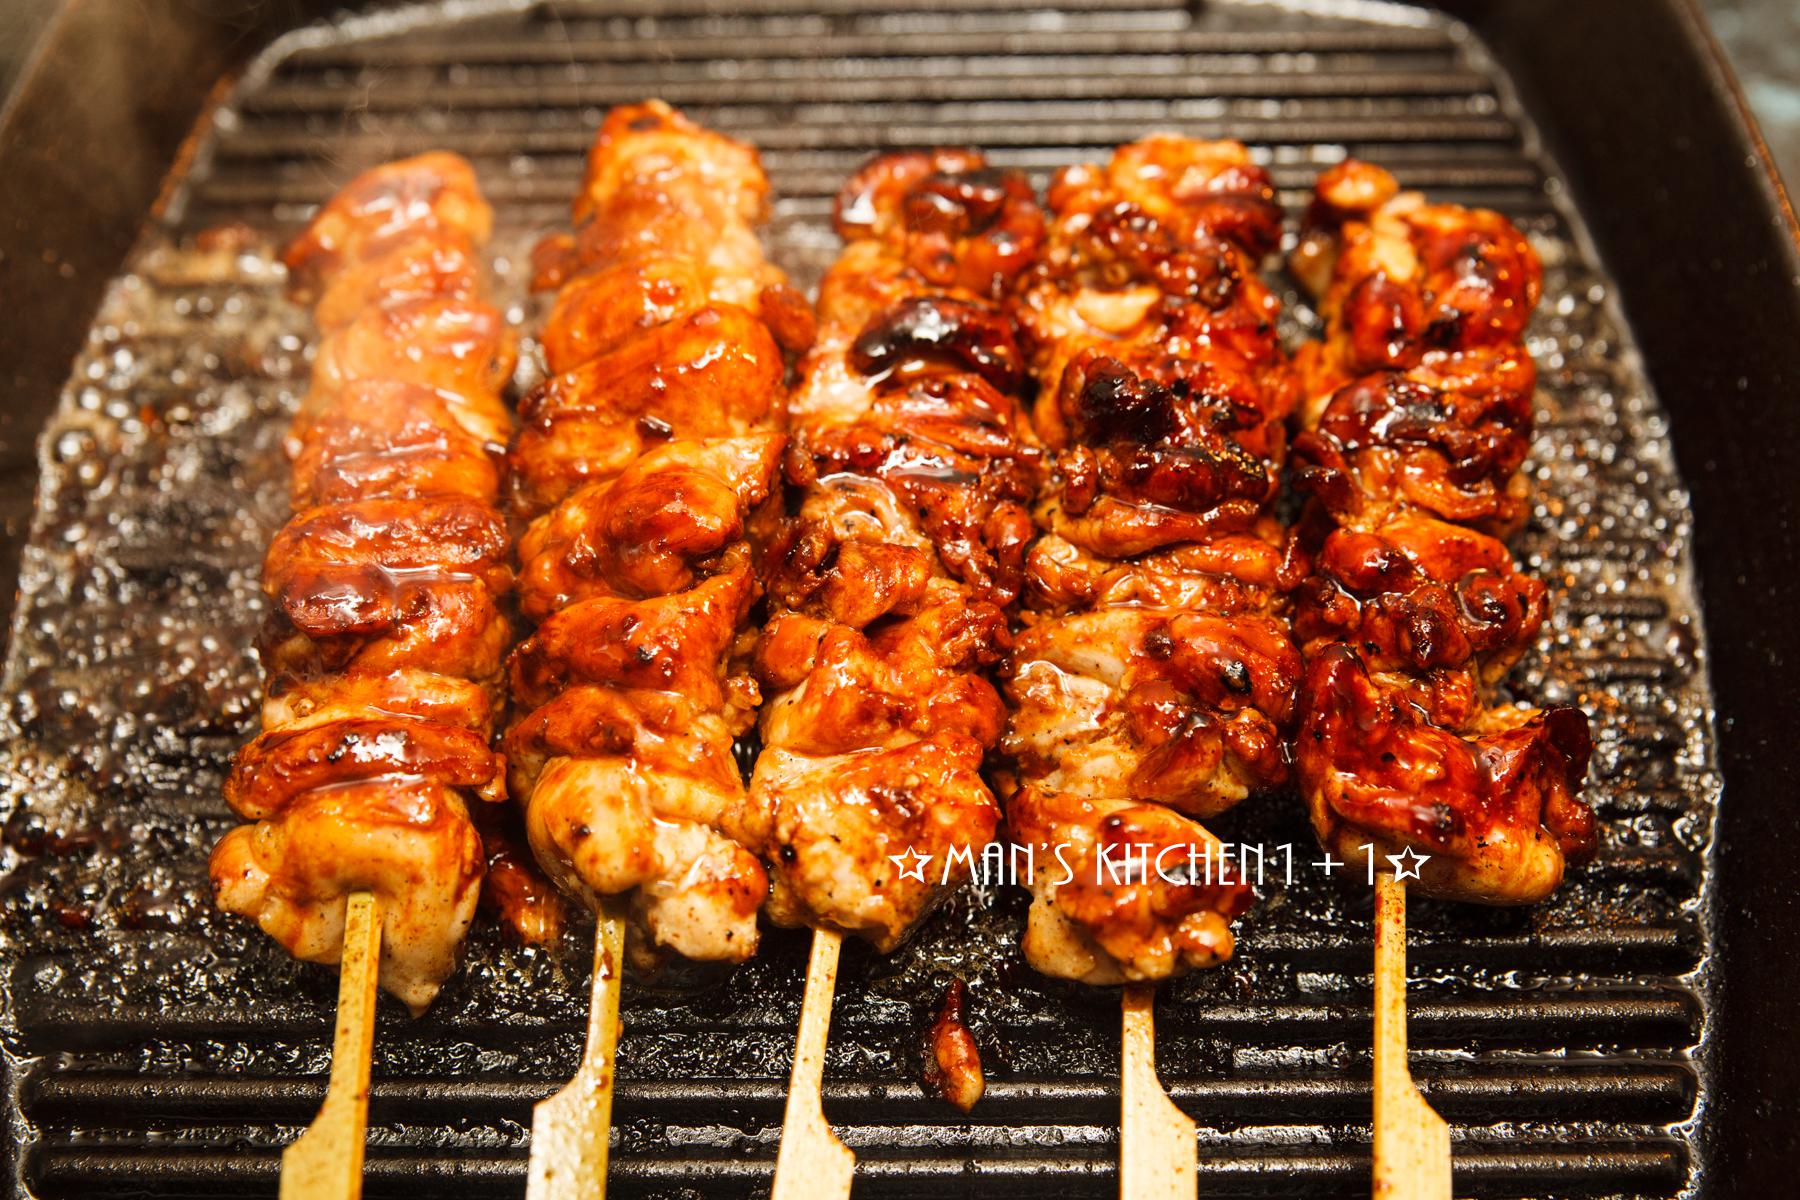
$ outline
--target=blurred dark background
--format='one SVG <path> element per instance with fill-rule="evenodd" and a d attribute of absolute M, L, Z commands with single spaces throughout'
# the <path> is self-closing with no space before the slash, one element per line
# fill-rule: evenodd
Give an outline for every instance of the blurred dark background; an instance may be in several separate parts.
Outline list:
<path fill-rule="evenodd" d="M 1790 190 L 1800 185 L 1800 0 L 1700 0 L 1745 92 Z M 70 0 L 0 0 L 0 99 L 7 96 L 53 10 Z M 246 11 L 261 3 L 278 3 L 282 0 L 243 0 Z M 173 4 L 178 0 L 143 0 L 151 7 Z"/>
<path fill-rule="evenodd" d="M 1800 4 L 1793 0 L 1702 0 L 1715 34 L 1727 54 L 1791 192 L 1800 185 Z"/>

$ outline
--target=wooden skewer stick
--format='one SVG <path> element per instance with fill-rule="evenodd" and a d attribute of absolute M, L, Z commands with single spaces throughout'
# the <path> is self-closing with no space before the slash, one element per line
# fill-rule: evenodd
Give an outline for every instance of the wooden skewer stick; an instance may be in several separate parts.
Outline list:
<path fill-rule="evenodd" d="M 279 1194 L 282 1200 L 357 1200 L 361 1195 L 381 937 L 381 905 L 373 893 L 355 892 L 347 899 L 332 1058 L 326 1096 L 310 1127 L 283 1152 Z"/>
<path fill-rule="evenodd" d="M 1155 1064 L 1154 985 L 1132 985 L 1125 990 L 1122 997 L 1120 1181 L 1120 1200 L 1192 1200 L 1197 1194 L 1197 1144 L 1195 1123 L 1172 1102 L 1157 1076 Z"/>
<path fill-rule="evenodd" d="M 620 897 L 604 897 L 598 910 L 588 1026 L 582 1061 L 575 1076 L 560 1091 L 535 1105 L 528 1172 L 527 1200 L 570 1200 L 605 1197 L 615 1076 L 614 1063 L 618 1036 L 626 921 Z"/>
<path fill-rule="evenodd" d="M 821 1095 L 822 1077 L 842 939 L 840 932 L 820 929 L 814 933 L 779 1152 L 771 1200 L 841 1200 L 849 1195 L 855 1164 L 855 1154 L 839 1140 L 824 1118 Z"/>
<path fill-rule="evenodd" d="M 1427 1103 L 1411 1078 L 1407 1060 L 1405 883 L 1381 874 L 1376 880 L 1373 1120 L 1373 1200 L 1450 1200 L 1452 1193 L 1452 1160 L 1448 1125 Z"/>

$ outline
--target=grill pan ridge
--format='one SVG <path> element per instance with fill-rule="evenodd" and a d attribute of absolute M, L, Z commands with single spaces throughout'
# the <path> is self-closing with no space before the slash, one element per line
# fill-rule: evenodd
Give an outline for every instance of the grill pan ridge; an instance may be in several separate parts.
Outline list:
<path fill-rule="evenodd" d="M 1155 127 L 1246 140 L 1296 207 L 1317 170 L 1352 150 L 1441 198 L 1500 208 L 1520 223 L 1546 258 L 1546 303 L 1533 332 L 1544 414 L 1532 464 L 1539 508 L 1517 547 L 1559 597 L 1546 645 L 1518 673 L 1521 699 L 1581 702 L 1596 718 L 1595 803 L 1607 830 L 1602 858 L 1536 910 L 1415 905 L 1410 960 L 1415 1075 L 1455 1130 L 1459 1192 L 1500 1196 L 1677 1196 L 1702 1189 L 1706 1157 L 1690 1133 L 1706 1101 L 1714 817 L 1719 787 L 1687 511 L 1663 415 L 1555 167 L 1479 40 L 1457 22 L 1397 5 L 1109 2 L 1048 11 L 1014 0 L 929 0 L 871 15 L 845 0 L 434 6 L 288 36 L 261 57 L 208 115 L 185 175 L 105 300 L 40 448 L 42 477 L 6 671 L 3 977 L 16 1028 L 5 1031 L 21 1187 L 46 1197 L 272 1193 L 278 1157 L 322 1095 L 334 981 L 209 908 L 204 855 L 231 820 L 218 794 L 225 761 L 253 720 L 257 679 L 246 650 L 262 612 L 256 572 L 286 500 L 279 439 L 306 372 L 307 316 L 282 298 L 274 248 L 336 186 L 362 165 L 440 145 L 472 156 L 501 218 L 501 295 L 528 329 L 537 307 L 522 287 L 530 242 L 563 220 L 592 128 L 607 105 L 657 94 L 763 149 L 777 194 L 770 255 L 808 285 L 832 258 L 828 200 L 845 174 L 874 148 L 967 141 L 1038 178 Z M 847 952 L 827 1072 L 826 1111 L 859 1154 L 859 1193 L 894 1195 L 1108 1194 L 1116 1155 L 1116 1007 L 1111 996 L 1036 978 L 1014 952 L 1022 895 L 965 895 L 892 958 Z M 1366 897 L 1300 868 L 1292 886 L 1266 885 L 1231 964 L 1166 988 L 1158 1019 L 1163 1078 L 1200 1125 L 1202 1194 L 1341 1195 L 1366 1181 L 1370 956 Z M 530 1108 L 573 1069 L 585 1023 L 583 931 L 559 954 L 513 948 L 484 925 L 438 1006 L 419 1023 L 383 1006 L 371 1110 L 368 1194 L 519 1194 Z M 801 935 L 772 935 L 764 955 L 730 977 L 671 980 L 627 992 L 613 1179 L 620 1195 L 729 1195 L 758 1190 L 772 1170 L 805 954 Z M 944 982 L 968 976 L 990 1093 L 966 1123 L 917 1088 L 920 1031 Z M 1226 840 L 1312 846 L 1296 803 L 1264 800 L 1218 822 Z M 1293 335 L 1313 316 L 1290 295 Z"/>

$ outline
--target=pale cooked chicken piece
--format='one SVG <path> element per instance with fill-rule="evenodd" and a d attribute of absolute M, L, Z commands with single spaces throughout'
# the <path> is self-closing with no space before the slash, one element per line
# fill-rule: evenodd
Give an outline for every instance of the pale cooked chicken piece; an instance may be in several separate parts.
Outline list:
<path fill-rule="evenodd" d="M 291 295 L 300 302 L 326 307 L 319 293 L 341 282 L 363 282 L 359 269 L 401 243 L 424 242 L 449 247 L 448 253 L 460 256 L 466 248 L 484 245 L 492 230 L 492 211 L 482 196 L 472 166 L 458 155 L 436 152 L 387 163 L 364 172 L 334 195 L 283 253 Z M 355 309 L 383 304 L 390 296 L 384 289 L 359 289 Z"/>
<path fill-rule="evenodd" d="M 343 605 L 313 600 L 300 585 L 314 575 L 328 575 L 335 581 L 348 578 L 403 577 L 409 572 L 434 571 L 480 583 L 497 593 L 505 591 L 511 580 L 504 523 L 492 507 L 477 498 L 448 494 L 406 499 L 369 498 L 315 507 L 297 513 L 273 540 L 264 573 L 265 589 L 297 617 L 312 611 L 335 612 L 347 607 L 346 617 L 362 612 L 363 597 L 353 597 Z"/>
<path fill-rule="evenodd" d="M 1549 611 L 1544 582 L 1519 570 L 1504 544 L 1479 532 L 1411 512 L 1369 529 L 1341 527 L 1330 531 L 1312 557 L 1313 572 L 1293 597 L 1295 633 L 1308 653 L 1331 641 L 1354 646 L 1369 670 L 1426 674 L 1447 669 L 1467 670 L 1481 688 L 1499 684 L 1535 640 Z"/>
<path fill-rule="evenodd" d="M 879 480 L 845 472 L 822 477 L 805 493 L 794 520 L 788 522 L 764 555 L 771 602 L 793 611 L 813 613 L 859 629 L 890 613 L 911 614 L 956 586 L 945 582 L 934 568 L 935 553 L 929 538 L 892 489 Z"/>
<path fill-rule="evenodd" d="M 374 499 L 322 506 L 297 514 L 271 544 L 263 587 L 276 603 L 260 647 L 271 672 L 301 676 L 347 669 L 381 670 L 407 667 L 479 680 L 495 677 L 510 639 L 510 628 L 495 599 L 510 584 L 504 523 L 492 506 L 477 499 L 445 495 L 409 500 Z"/>
<path fill-rule="evenodd" d="M 239 814 L 253 821 L 273 817 L 305 794 L 352 780 L 389 776 L 426 778 L 484 793 L 487 799 L 503 795 L 503 771 L 483 732 L 422 720 L 394 720 L 381 713 L 295 729 L 266 731 L 251 742 L 228 775 L 224 790 L 226 799 Z"/>
<path fill-rule="evenodd" d="M 1024 174 L 992 167 L 981 153 L 971 149 L 937 148 L 880 155 L 849 178 L 834 204 L 834 228 L 849 244 L 833 273 L 852 283 L 865 263 L 862 247 L 874 246 L 901 267 L 915 292 L 1003 299 L 1016 279 L 1036 258 L 1044 233 L 1044 217 Z M 837 311 L 822 289 L 820 310 Z M 848 323 L 861 325 L 852 312 Z"/>
<path fill-rule="evenodd" d="M 694 960 L 741 961 L 753 955 L 758 941 L 756 918 L 767 892 L 766 876 L 756 858 L 703 819 L 672 820 L 677 812 L 713 818 L 735 800 L 742 787 L 697 793 L 697 783 L 674 773 L 652 773 L 632 757 L 585 756 L 551 758 L 535 781 L 526 821 L 535 854 L 561 886 L 578 896 L 632 892 L 632 911 L 656 944 Z"/>
<path fill-rule="evenodd" d="M 696 705 L 700 711 L 719 710 L 737 691 L 722 669 L 757 591 L 748 564 L 739 562 L 723 573 L 706 578 L 684 592 L 632 600 L 601 595 L 570 604 L 545 620 L 512 654 L 509 666 L 511 692 L 515 702 L 532 709 L 552 702 L 567 688 L 584 684 L 665 691 Z"/>
<path fill-rule="evenodd" d="M 1401 192 L 1392 174 L 1351 158 L 1320 175 L 1305 231 L 1290 260 L 1297 275 L 1317 297 L 1330 329 L 1311 365 L 1329 370 L 1308 394 L 1315 403 L 1349 380 L 1371 372 L 1408 369 L 1438 354 L 1482 348 L 1514 350 L 1520 345 L 1541 293 L 1542 263 L 1524 235 L 1499 212 L 1429 202 L 1419 192 Z M 1316 409 L 1304 414 L 1306 424 L 1317 423 Z"/>
<path fill-rule="evenodd" d="M 373 257 L 347 260 L 332 274 L 313 312 L 318 329 L 331 334 L 351 324 L 372 308 L 395 307 L 415 301 L 444 299 L 465 303 L 480 303 L 484 268 L 472 243 L 459 238 L 432 235 L 417 231 L 367 247 Z"/>
<path fill-rule="evenodd" d="M 1296 737 L 1296 766 L 1316 831 L 1323 845 L 1352 862 L 1361 862 L 1370 843 L 1377 862 L 1404 849 L 1427 855 L 1416 885 L 1423 894 L 1487 904 L 1535 904 L 1560 885 L 1566 862 L 1591 858 L 1598 838 L 1594 814 L 1578 795 L 1591 750 L 1586 715 L 1569 706 L 1538 710 L 1512 705 L 1476 706 L 1456 720 L 1420 691 L 1413 678 L 1373 676 L 1350 648 L 1332 645 L 1311 658 L 1305 689 L 1306 716 Z"/>
<path fill-rule="evenodd" d="M 1247 532 L 1217 535 L 1124 560 L 1104 558 L 1054 534 L 1043 536 L 1032 547 L 1027 558 L 1034 611 L 1048 613 L 1137 606 L 1217 613 L 1271 613 L 1295 583 L 1306 564 L 1295 555 L 1293 543 L 1274 519 L 1264 517 Z"/>
<path fill-rule="evenodd" d="M 399 668 L 391 671 L 351 672 L 300 679 L 280 678 L 272 680 L 262 707 L 262 724 L 266 731 L 295 731 L 354 717 L 378 714 L 429 721 L 477 731 L 491 729 L 495 706 L 491 687 L 462 678 L 411 668 Z"/>
<path fill-rule="evenodd" d="M 732 753 L 733 740 L 749 725 L 757 694 L 752 684 L 725 676 L 725 665 L 754 592 L 746 567 L 737 567 L 681 593 L 633 600 L 601 595 L 568 605 L 547 619 L 513 657 L 513 696 L 530 711 L 515 723 L 506 740 L 515 794 L 529 798 L 525 825 L 538 860 L 565 889 L 588 898 L 636 890 L 632 907 L 654 942 L 691 958 L 738 961 L 755 953 L 756 913 L 768 888 L 762 867 L 740 844 L 745 790 Z"/>
<path fill-rule="evenodd" d="M 506 740 L 512 791 L 527 796 L 552 760 L 593 758 L 636 762 L 640 769 L 675 781 L 661 796 L 665 806 L 655 814 L 668 821 L 701 821 L 731 827 L 740 814 L 742 789 L 732 752 L 732 741 L 745 724 L 748 696 L 736 696 L 723 705 L 717 698 L 691 699 L 673 691 L 598 682 L 567 686 L 512 727 Z"/>
<path fill-rule="evenodd" d="M 1302 240 L 1291 258 L 1295 271 L 1318 297 L 1328 336 L 1305 346 L 1295 361 L 1304 392 L 1296 450 L 1311 487 L 1339 520 L 1380 520 L 1382 512 L 1360 512 L 1366 506 L 1413 504 L 1442 517 L 1504 537 L 1517 530 L 1526 513 L 1523 483 L 1516 473 L 1530 445 L 1536 368 L 1524 346 L 1524 332 L 1541 292 L 1542 265 L 1524 235 L 1498 212 L 1429 203 L 1417 192 L 1401 192 L 1391 174 L 1368 164 L 1349 159 L 1320 176 Z"/>
<path fill-rule="evenodd" d="M 612 351 L 644 333 L 687 317 L 712 301 L 703 272 L 688 259 L 657 257 L 627 261 L 571 278 L 559 288 L 541 338 L 545 364 L 551 374 L 560 375 Z"/>
<path fill-rule="evenodd" d="M 1014 717 L 1003 747 L 1024 778 L 1079 795 L 1161 803 L 1202 819 L 1224 811 L 1283 772 L 1284 735 L 1302 663 L 1283 622 L 1276 617 L 1242 614 L 1218 616 L 1181 611 L 1123 606 L 1036 621 L 1017 636 L 1006 686 Z"/>
<path fill-rule="evenodd" d="M 312 788 L 263 821 L 231 830 L 215 849 L 210 866 L 216 902 L 225 910 L 252 918 L 297 959 L 334 965 L 341 956 L 345 898 L 355 891 L 371 891 L 382 898 L 381 985 L 420 1015 L 454 968 L 457 950 L 475 912 L 483 873 L 483 849 L 457 789 L 429 778 L 388 775 Z"/>
<path fill-rule="evenodd" d="M 1249 908 L 1254 896 L 1227 858 L 1225 847 L 1200 824 L 1158 804 L 1071 793 L 1032 783 L 1007 800 L 1008 836 L 1030 852 L 1032 902 L 1022 949 L 1030 963 L 1042 973 L 1095 985 L 1153 981 L 1217 965 L 1230 957 L 1235 945 L 1229 922 Z"/>
<path fill-rule="evenodd" d="M 590 898 L 633 891 L 633 911 L 656 944 L 691 958 L 739 961 L 754 954 L 757 944 L 756 915 L 769 886 L 761 865 L 743 848 L 745 791 L 732 752 L 733 741 L 749 724 L 757 697 L 752 684 L 725 676 L 726 662 L 755 591 L 746 566 L 738 566 L 680 593 L 632 600 L 601 595 L 568 605 L 547 619 L 513 656 L 513 696 L 531 711 L 516 722 L 506 738 L 515 794 L 528 798 L 526 828 L 538 860 L 567 891 Z"/>
<path fill-rule="evenodd" d="M 692 123 L 660 100 L 616 109 L 608 115 L 590 151 L 584 186 L 574 205 L 578 255 L 587 263 L 609 264 L 652 256 L 686 260 L 699 270 L 713 300 L 754 309 L 765 289 L 785 287 L 785 275 L 765 258 L 754 227 L 766 216 L 768 183 L 756 149 Z"/>
<path fill-rule="evenodd" d="M 468 409 L 470 426 L 511 425 L 499 396 L 516 367 L 516 337 L 497 309 L 452 297 L 429 296 L 360 311 L 352 321 L 325 336 L 314 359 L 310 395 L 301 407 L 302 420 L 321 407 L 339 408 L 345 388 L 359 381 L 411 383 L 432 389 L 454 410 Z"/>
<path fill-rule="evenodd" d="M 1342 522 L 1370 527 L 1411 508 L 1503 537 L 1518 529 L 1528 509 L 1528 485 L 1519 470 L 1529 449 L 1533 418 L 1535 369 L 1522 345 L 1509 349 L 1483 347 L 1430 357 L 1405 372 L 1387 371 L 1364 376 L 1334 391 L 1313 408 L 1318 420 L 1294 439 L 1295 482 Z"/>
<path fill-rule="evenodd" d="M 329 410 L 310 414 L 297 423 L 289 438 L 293 458 L 292 505 L 297 510 L 364 499 L 414 499 L 447 493 L 493 504 L 499 493 L 500 463 L 490 448 L 509 435 L 510 423 L 500 414 L 478 413 L 467 405 L 451 405 L 439 393 L 418 384 L 388 380 L 359 380 L 348 384 Z"/>
<path fill-rule="evenodd" d="M 862 630 L 791 612 L 779 613 L 766 625 L 756 651 L 757 675 L 782 693 L 766 705 L 761 718 L 766 740 L 801 753 L 827 754 L 892 747 L 942 732 L 954 732 L 987 745 L 999 736 L 1005 717 L 998 695 L 980 671 L 992 661 L 1003 618 L 989 605 L 963 603 L 955 598 L 925 607 L 917 616 Z"/>
<path fill-rule="evenodd" d="M 951 887 L 967 879 L 998 825 L 999 809 L 980 773 L 982 744 L 950 733 L 839 754 L 807 755 L 771 746 L 759 757 L 755 782 L 767 845 L 777 847 L 768 912 L 777 925 L 823 925 L 865 938 L 883 953 L 893 950 Z"/>
<path fill-rule="evenodd" d="M 1089 186 L 1084 174 L 1102 170 L 1106 185 L 1104 191 L 1137 207 L 1185 244 L 1221 239 L 1254 255 L 1272 250 L 1281 239 L 1281 211 L 1270 175 L 1255 163 L 1248 149 L 1238 141 L 1197 139 L 1174 133 L 1156 132 L 1119 147 L 1103 168 L 1077 167 L 1058 179 L 1057 187 L 1080 188 Z M 1071 210 L 1053 198 L 1052 205 L 1060 214 Z"/>
<path fill-rule="evenodd" d="M 1269 391 L 1282 361 L 1273 328 L 1279 302 L 1257 273 L 1257 262 L 1279 242 L 1281 214 L 1270 179 L 1240 145 L 1157 134 L 1118 149 L 1106 166 L 1078 166 L 1059 172 L 1048 193 L 1053 218 L 1045 252 L 1016 297 L 1016 312 L 1032 351 L 1032 368 L 1041 383 L 1035 417 L 1040 437 L 1052 448 L 1093 439 L 1068 426 L 1067 367 L 1081 356 L 1103 356 L 1135 370 L 1159 370 L 1168 384 L 1171 365 L 1205 382 L 1188 393 L 1197 408 L 1230 396 L 1228 431 L 1246 432 L 1261 424 L 1278 430 L 1285 395 Z"/>
<path fill-rule="evenodd" d="M 784 611 L 769 622 L 756 649 L 757 675 L 776 693 L 761 715 L 765 746 L 752 783 L 751 839 L 764 847 L 775 888 L 768 911 L 779 924 L 823 925 L 864 936 L 885 952 L 896 946 L 949 888 L 967 876 L 997 827 L 998 807 L 980 775 L 983 750 L 998 738 L 1005 717 L 999 698 L 981 672 L 1004 634 L 1003 616 L 990 604 L 968 602 L 948 588 L 939 602 L 926 604 L 914 615 L 861 630 L 835 620 Z M 928 863 L 925 875 L 909 881 L 899 876 L 895 856 Z"/>

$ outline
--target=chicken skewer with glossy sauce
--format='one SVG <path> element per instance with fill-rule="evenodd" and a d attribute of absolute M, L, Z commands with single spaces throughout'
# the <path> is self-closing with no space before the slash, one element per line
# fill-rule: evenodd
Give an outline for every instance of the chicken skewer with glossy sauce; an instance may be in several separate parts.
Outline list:
<path fill-rule="evenodd" d="M 1351 160 L 1322 175 L 1293 269 L 1320 301 L 1327 333 L 1295 360 L 1305 388 L 1293 457 L 1296 486 L 1310 498 L 1301 524 L 1314 572 L 1295 593 L 1295 626 L 1308 662 L 1294 755 L 1297 781 L 1322 845 L 1352 863 L 1392 859 L 1397 871 L 1378 882 L 1376 1187 L 1420 1186 L 1419 1194 L 1450 1195 L 1448 1133 L 1410 1085 L 1404 1050 L 1404 868 L 1426 895 L 1490 904 L 1527 904 L 1544 898 L 1560 883 L 1567 863 L 1591 858 L 1598 842 L 1593 813 L 1580 798 L 1590 747 L 1586 715 L 1569 706 L 1540 710 L 1500 702 L 1494 692 L 1537 635 L 1548 611 L 1545 585 L 1519 569 L 1501 540 L 1524 523 L 1528 497 L 1520 469 L 1531 439 L 1535 370 L 1523 338 L 1540 290 L 1541 264 L 1523 235 L 1498 213 L 1427 203 L 1381 169 Z M 1418 1129 L 1431 1130 L 1422 1153 Z"/>
<path fill-rule="evenodd" d="M 854 175 L 838 197 L 834 224 L 848 244 L 821 285 L 819 336 L 790 398 L 786 479 L 798 498 L 768 553 L 770 615 L 756 650 L 756 671 L 768 694 L 750 800 L 774 886 L 769 913 L 778 924 L 812 926 L 815 935 L 774 1195 L 814 1199 L 847 1193 L 854 1159 L 824 1124 L 818 1093 L 840 938 L 854 933 L 885 953 L 900 943 L 942 897 L 966 879 L 995 830 L 1000 812 L 980 767 L 1003 729 L 1005 709 L 984 673 L 1006 650 L 1008 607 L 1020 593 L 1037 455 L 1019 399 L 1025 369 L 1001 301 L 1040 243 L 1043 217 L 1023 176 L 991 169 L 971 151 L 940 150 L 883 156 Z M 971 1104 L 979 1086 L 958 1089 Z"/>
<path fill-rule="evenodd" d="M 317 1123 L 284 1157 L 283 1195 L 344 1196 L 359 1192 L 376 952 L 380 984 L 420 1014 L 453 969 L 482 884 L 485 860 L 470 806 L 503 798 L 503 770 L 490 746 L 496 685 L 511 631 L 497 601 L 510 584 L 505 523 L 496 507 L 499 450 L 510 435 L 510 416 L 499 396 L 515 364 L 514 342 L 500 314 L 482 299 L 480 251 L 492 220 L 468 163 L 450 154 L 432 154 L 377 167 L 340 191 L 284 254 L 294 295 L 311 301 L 323 339 L 289 439 L 294 515 L 268 549 L 263 584 L 273 603 L 259 647 L 268 680 L 262 733 L 239 753 L 226 784 L 226 799 L 249 822 L 225 836 L 212 855 L 211 874 L 219 907 L 251 918 L 299 959 L 344 965 L 331 1087 Z"/>
<path fill-rule="evenodd" d="M 1280 236 L 1280 213 L 1270 181 L 1240 146 L 1158 134 L 1119 149 L 1107 165 L 1065 169 L 1052 185 L 1049 245 L 1015 302 L 1039 386 L 1034 422 L 1051 460 L 1035 513 L 1045 534 L 1030 551 L 1027 615 L 1005 679 L 1012 716 L 1004 747 L 1016 781 L 1005 807 L 1010 838 L 1045 858 L 1034 872 L 1024 955 L 1042 973 L 1094 984 L 1125 983 L 1121 1194 L 1133 1196 L 1194 1195 L 1195 1126 L 1169 1102 L 1154 1073 L 1151 1008 L 1155 982 L 1226 960 L 1234 949 L 1230 923 L 1252 900 L 1201 821 L 1287 778 L 1283 749 L 1301 664 L 1280 608 L 1299 566 L 1269 508 L 1277 493 L 1290 391 L 1275 328 L 1278 303 L 1256 272 Z"/>
<path fill-rule="evenodd" d="M 755 954 L 767 885 L 732 744 L 752 723 L 760 697 L 744 663 L 746 621 L 759 593 L 749 540 L 751 526 L 776 489 L 783 438 L 773 427 L 785 376 L 782 340 L 797 348 L 811 338 L 811 313 L 763 256 L 753 228 L 766 206 L 767 182 L 753 149 L 694 125 L 659 101 L 613 109 L 598 134 L 574 211 L 575 232 L 540 250 L 543 284 L 561 285 L 542 337 L 549 378 L 525 398 L 509 462 L 515 507 L 531 524 L 520 540 L 519 605 L 537 629 L 510 657 L 509 680 L 516 713 L 506 737 L 513 793 L 525 804 L 529 841 L 548 874 L 599 910 L 593 1010 L 587 1054 L 575 1082 L 537 1109 L 530 1170 L 532 1197 L 593 1196 L 604 1189 L 619 978 L 627 919 L 638 932 L 638 952 L 735 963 Z"/>

